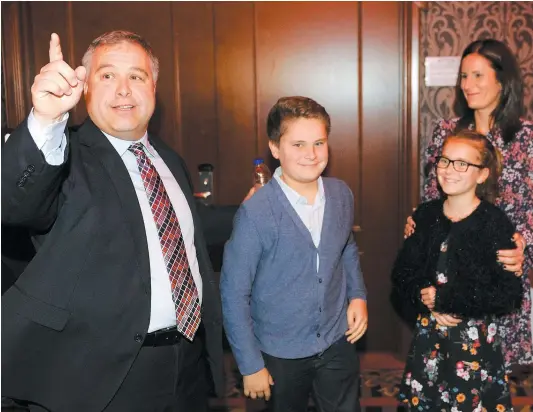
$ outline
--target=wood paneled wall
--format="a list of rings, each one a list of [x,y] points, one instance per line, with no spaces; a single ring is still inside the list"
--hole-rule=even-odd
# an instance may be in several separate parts
[[[304,95],[313,98],[326,107],[332,118],[331,153],[328,174],[346,180],[354,193],[356,201],[356,228],[369,295],[370,326],[365,345],[372,350],[398,350],[401,327],[389,304],[390,268],[402,239],[401,233],[405,217],[418,201],[417,91],[418,87],[418,22],[416,4],[396,2],[20,2],[2,2],[2,57],[8,106],[8,125],[13,128],[30,111],[29,89],[34,76],[47,61],[50,33],[57,32],[61,39],[66,59],[71,65],[77,65],[91,40],[106,31],[120,29],[135,31],[147,37],[161,62],[156,112],[150,126],[150,132],[157,133],[184,157],[194,177],[198,163],[212,163],[215,167],[215,200],[217,204],[239,204],[251,185],[252,159],[257,156],[269,157],[266,130],[266,114],[278,98],[285,95]],[[87,114],[81,102],[71,115],[72,124],[81,123]]]

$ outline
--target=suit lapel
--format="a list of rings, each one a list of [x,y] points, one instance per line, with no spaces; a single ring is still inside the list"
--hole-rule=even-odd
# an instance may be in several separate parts
[[[197,252],[197,257],[201,266],[205,266],[205,262],[200,258],[201,248],[203,251],[204,239],[203,230],[201,226],[200,218],[197,212],[196,202],[193,195],[193,190],[192,183],[185,167],[178,159],[179,159],[174,151],[168,148],[166,145],[155,139],[150,139],[150,143],[153,145],[171,172],[178,184],[186,199],[193,218],[195,238],[195,245]],[[206,271],[204,267],[204,270],[200,270],[200,273],[203,278]],[[207,282],[208,278],[203,280]]]
[[[195,213],[196,207],[189,178],[182,164],[178,163],[176,154],[170,149],[156,139],[149,138],[150,142],[155,148],[175,178],[187,201],[190,209],[196,219]]]
[[[142,213],[140,208],[135,190],[128,172],[122,160],[117,152],[105,136],[94,124],[89,118],[79,129],[80,143],[90,148],[95,157],[101,163],[114,187],[118,196],[123,215],[128,224],[126,226],[130,233],[136,253],[132,258],[136,260],[139,267],[139,272],[141,276],[147,292],[151,291],[150,267],[147,241]]]
[[[160,141],[156,139],[150,139],[150,142],[157,151],[173,175],[177,182],[187,201],[192,215],[194,227],[196,255],[198,262],[203,285],[202,318],[219,324],[221,316],[217,309],[220,304],[219,298],[218,286],[214,280],[213,271],[204,238],[203,230],[193,194],[193,190],[191,181],[185,166],[175,152]]]

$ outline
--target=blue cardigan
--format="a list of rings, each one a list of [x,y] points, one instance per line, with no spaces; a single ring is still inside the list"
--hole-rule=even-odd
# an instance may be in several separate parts
[[[221,289],[224,323],[227,336],[241,373],[247,375],[257,372],[264,367],[261,351],[276,357],[291,359],[307,357],[322,352],[343,336],[347,329],[346,309],[349,301],[355,298],[366,299],[366,292],[359,262],[358,250],[351,231],[354,213],[353,196],[346,183],[334,178],[322,178],[326,201],[320,243],[317,249],[314,244],[311,235],[290,203],[277,182],[273,179],[240,207],[235,217],[233,232],[225,247],[221,279]],[[317,250],[320,264],[317,273]]]

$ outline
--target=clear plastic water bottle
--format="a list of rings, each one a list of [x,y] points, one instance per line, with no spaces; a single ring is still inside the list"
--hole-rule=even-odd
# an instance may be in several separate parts
[[[255,158],[254,161],[254,175],[253,182],[254,186],[264,186],[271,178],[271,173],[268,167],[264,162],[263,158]]]

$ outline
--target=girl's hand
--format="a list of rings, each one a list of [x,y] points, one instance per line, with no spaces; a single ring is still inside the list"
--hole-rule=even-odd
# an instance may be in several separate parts
[[[421,300],[426,307],[428,307],[429,310],[433,310],[434,308],[435,301],[436,291],[435,287],[431,286],[432,287],[428,287],[421,290]]]
[[[457,326],[458,324],[462,322],[462,320],[458,318],[456,318],[450,315],[437,313],[438,312],[431,312],[437,322],[440,326],[451,327]]]

